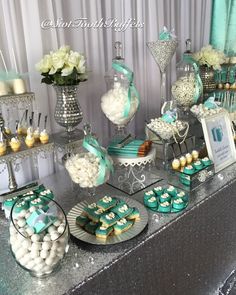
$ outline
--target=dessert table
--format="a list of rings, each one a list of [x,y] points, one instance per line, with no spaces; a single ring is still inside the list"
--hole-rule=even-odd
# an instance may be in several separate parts
[[[59,270],[50,276],[43,279],[33,278],[16,263],[10,251],[8,227],[9,223],[5,218],[1,210],[0,217],[0,295],[23,295],[58,294],[104,294],[168,294],[186,294],[190,295],[209,294],[214,294],[228,274],[236,267],[236,232],[235,228],[236,220],[236,204],[235,200],[236,180],[236,164],[227,168],[200,187],[191,194],[189,206],[183,212],[167,215],[158,213],[149,212],[149,223],[147,228],[139,235],[131,240],[112,246],[96,246],[87,244],[71,238],[69,251],[62,262]],[[40,181],[54,191],[57,200],[67,212],[76,204],[86,196],[72,184],[66,172],[61,171]],[[103,185],[98,190],[98,194],[126,195],[108,185]],[[143,191],[133,194],[132,198],[142,202]]]

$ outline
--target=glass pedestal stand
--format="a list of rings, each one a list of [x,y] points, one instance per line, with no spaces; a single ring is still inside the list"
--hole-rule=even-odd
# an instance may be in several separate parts
[[[116,157],[112,157],[114,164],[115,171],[113,175],[110,175],[110,180],[109,178],[108,184],[130,195],[131,195],[147,187],[156,182],[161,180],[158,175],[154,168],[156,153],[156,149],[152,148],[148,155],[144,157],[130,158]]]

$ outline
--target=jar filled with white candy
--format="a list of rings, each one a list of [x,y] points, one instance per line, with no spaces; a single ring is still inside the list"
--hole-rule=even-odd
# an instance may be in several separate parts
[[[16,201],[11,211],[11,221],[9,230],[10,234],[10,244],[12,253],[18,264],[24,269],[30,272],[31,276],[44,277],[48,275],[58,268],[62,259],[69,248],[69,228],[66,216],[63,210],[58,203],[46,196],[36,198],[32,196],[32,199],[28,197],[23,197]]]
[[[122,63],[117,61],[113,61],[112,66],[116,73],[113,78],[112,88],[102,96],[101,101],[101,106],[102,110],[106,116],[112,123],[116,125],[116,134],[126,134],[125,128],[134,116],[139,106],[139,96],[138,92],[133,83],[133,72],[127,67]]]
[[[196,104],[202,92],[202,84],[200,76],[198,71],[198,67],[196,63],[192,57],[191,46],[191,40],[187,38],[186,43],[186,49],[183,55],[182,60],[178,63],[176,68],[177,80],[172,86],[172,94],[175,100],[178,107],[186,111],[194,104]]]
[[[91,128],[90,124],[84,124],[84,130],[85,136],[83,142],[83,146],[84,152],[79,153],[71,156],[65,161],[65,166],[73,182],[78,184],[82,188],[89,188],[89,195],[95,195],[94,188],[108,181],[110,176],[110,172],[113,171],[113,162],[111,158],[108,154],[105,148],[101,147],[96,138],[91,134]]]

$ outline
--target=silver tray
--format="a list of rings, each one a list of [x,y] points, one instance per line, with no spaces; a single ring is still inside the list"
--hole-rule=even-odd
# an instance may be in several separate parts
[[[88,233],[82,228],[76,224],[76,217],[82,214],[84,207],[85,207],[94,202],[95,202],[94,198],[88,198],[74,206],[70,211],[67,216],[71,234],[78,239],[85,242],[96,245],[111,245],[123,242],[129,240],[133,238],[143,231],[148,223],[148,213],[146,209],[142,204],[135,200],[126,197],[114,196],[116,198],[121,199],[125,201],[129,207],[135,207],[139,210],[140,214],[140,220],[136,221],[132,227],[128,230],[120,235],[116,235],[108,236],[108,238],[103,240],[98,238],[94,235]],[[98,196],[95,200],[99,200]]]

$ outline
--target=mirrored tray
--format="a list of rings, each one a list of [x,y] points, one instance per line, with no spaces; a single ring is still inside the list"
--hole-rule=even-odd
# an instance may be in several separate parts
[[[113,197],[124,200],[129,207],[135,207],[139,210],[140,214],[140,220],[136,221],[130,229],[123,233],[119,235],[111,235],[106,239],[102,239],[96,238],[96,236],[88,233],[82,228],[76,224],[76,217],[82,214],[84,207],[85,207],[94,202],[99,200],[98,196],[95,201],[94,198],[88,198],[74,206],[70,211],[67,216],[71,234],[78,239],[85,242],[96,245],[111,245],[123,242],[129,240],[133,238],[142,232],[148,223],[148,213],[146,209],[142,204],[135,200],[126,197],[116,196],[111,196]]]

